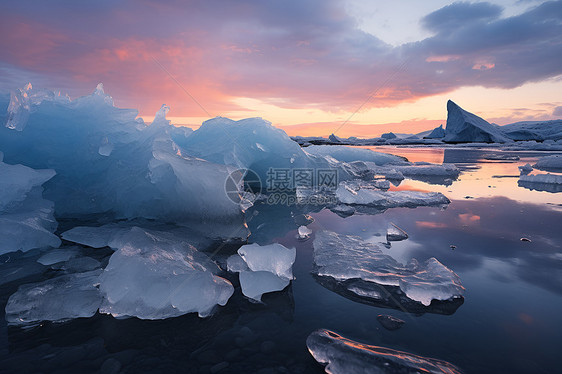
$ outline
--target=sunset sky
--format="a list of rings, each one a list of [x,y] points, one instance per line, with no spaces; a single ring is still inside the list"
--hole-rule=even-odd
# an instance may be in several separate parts
[[[171,107],[168,117],[174,123],[197,127],[203,120],[219,115],[231,118],[262,117],[283,128],[291,135],[327,135],[339,129],[335,135],[373,137],[387,131],[414,133],[432,128],[446,120],[446,99],[452,99],[464,108],[498,124],[505,124],[517,121],[562,118],[562,1],[505,0],[490,2],[457,2],[434,0],[371,1],[367,0],[201,1],[19,1],[5,0],[0,3],[0,90],[6,92],[30,82],[36,87],[59,90],[73,97],[89,94],[100,81],[119,107],[136,108],[148,123],[163,103]]]

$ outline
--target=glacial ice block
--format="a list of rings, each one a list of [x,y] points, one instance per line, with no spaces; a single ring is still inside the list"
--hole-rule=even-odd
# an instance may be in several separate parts
[[[268,271],[243,271],[239,273],[239,278],[242,289],[244,295],[253,300],[260,301],[263,294],[282,290],[290,284],[290,280],[286,278],[280,277]]]
[[[191,246],[182,242],[156,236],[139,228],[135,228],[129,235],[129,240],[124,240],[120,248],[112,255],[106,268],[100,277],[100,290],[104,299],[99,311],[118,317],[132,316],[144,319],[161,319],[196,312],[202,317],[209,316],[216,305],[225,305],[233,292],[233,287],[229,281],[216,275],[219,269],[208,257]]]
[[[277,243],[262,246],[255,244],[244,245],[238,250],[238,254],[242,257],[252,271],[267,271],[285,279],[293,279],[292,266],[296,258],[296,248],[287,248],[282,245]]]
[[[25,324],[43,321],[60,321],[83,317],[91,317],[96,313],[101,303],[101,296],[97,286],[100,270],[89,272],[64,275],[39,283],[21,285],[17,292],[11,295],[6,306],[6,319],[9,324]]]
[[[227,262],[228,270],[238,272],[242,291],[245,296],[256,301],[261,301],[262,294],[282,290],[293,280],[292,267],[296,257],[296,248],[287,248],[282,245],[277,243],[267,245],[261,246],[257,244],[251,244],[242,246],[238,251],[238,255],[234,255],[228,258]],[[247,268],[239,262],[241,258],[243,260]]]
[[[53,169],[57,173],[45,186],[44,197],[56,203],[56,216],[73,217],[104,215],[112,215],[116,218],[145,218],[179,222],[191,220],[216,219],[227,220],[241,215],[241,208],[226,195],[224,184],[232,170],[228,167],[192,157],[182,157],[170,134],[177,133],[165,118],[166,106],[160,110],[152,124],[148,127],[137,115],[137,111],[114,107],[111,97],[105,94],[99,85],[93,94],[72,101],[41,100],[22,123],[9,127],[0,127],[0,149],[4,150],[6,162],[13,164],[19,163],[36,169]],[[14,101],[11,106],[25,105]]]
[[[57,223],[54,218],[54,204],[42,197],[42,185],[51,179],[56,173],[52,170],[35,170],[22,165],[10,165],[1,161],[0,154],[0,254],[19,250],[26,251],[34,248],[45,247],[59,247],[60,239],[53,233],[57,227]]]
[[[452,143],[467,142],[500,143],[512,142],[512,140],[506,137],[499,128],[489,123],[480,117],[464,110],[452,101],[450,99],[447,103],[447,110],[448,112],[444,141]]]
[[[460,369],[448,362],[436,359],[424,357],[405,352],[383,347],[364,344],[346,338],[330,330],[320,329],[310,334],[306,341],[307,346],[309,351],[316,361],[324,365],[326,373],[335,374],[370,374],[393,373],[408,373],[461,374]]]
[[[321,277],[329,277],[346,287],[345,282],[352,280],[363,280],[352,284],[355,289],[347,289],[361,296],[369,295],[372,290],[372,284],[385,285],[398,287],[411,299],[419,302],[425,306],[429,306],[432,300],[449,300],[463,295],[464,289],[458,276],[433,257],[420,265],[414,258],[405,266],[382,252],[376,244],[366,242],[358,237],[338,234],[327,231],[318,232],[313,243],[314,251],[314,268],[313,273]]]

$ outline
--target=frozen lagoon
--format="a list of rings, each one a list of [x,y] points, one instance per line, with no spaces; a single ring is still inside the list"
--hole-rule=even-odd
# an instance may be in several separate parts
[[[383,186],[396,196],[408,196],[408,191],[440,193],[448,199],[435,206],[400,208],[385,205],[362,208],[354,199],[339,201],[338,209],[324,209],[320,206],[271,205],[259,199],[246,208],[247,229],[234,220],[223,227],[181,227],[142,219],[103,227],[113,233],[110,241],[87,241],[98,249],[64,242],[64,251],[47,257],[49,250],[5,253],[1,256],[2,306],[21,284],[40,284],[32,292],[45,292],[61,275],[93,271],[92,266],[107,269],[115,253],[138,256],[140,266],[131,268],[141,279],[145,271],[167,280],[185,274],[174,270],[175,258],[193,257],[188,263],[211,280],[217,271],[223,285],[231,284],[234,291],[225,306],[216,308],[212,317],[201,319],[193,313],[163,320],[120,319],[101,314],[64,322],[44,322],[32,325],[8,326],[4,320],[14,321],[14,308],[8,308],[10,316],[3,314],[0,329],[0,358],[8,371],[102,371],[263,372],[323,372],[323,368],[310,357],[305,344],[308,336],[318,329],[329,329],[355,341],[451,363],[464,372],[552,372],[558,368],[555,360],[561,328],[557,318],[561,309],[560,223],[561,197],[545,188],[528,189],[519,185],[519,166],[536,163],[546,153],[501,151],[491,147],[403,148],[386,147],[385,152],[405,156],[411,161],[455,164],[462,175],[441,181],[406,178],[395,184],[360,183],[351,187],[376,192]],[[359,299],[312,276],[314,236],[322,230],[358,237],[403,264],[416,257],[420,263],[434,257],[457,274],[466,290],[460,303],[432,303],[429,307],[395,296],[383,300]],[[248,235],[248,242],[263,245],[274,243],[296,249],[296,258],[282,291],[264,294],[260,304],[245,297],[237,274],[226,272],[228,259],[238,251]],[[139,250],[136,238],[125,240],[122,233],[137,230],[129,226],[144,227],[148,240],[170,244],[174,255],[164,251],[156,257]],[[406,322],[399,331],[386,331],[375,318],[379,314],[389,314]],[[97,226],[99,221],[60,219],[56,236],[76,226]],[[408,233],[409,239],[399,242],[385,242],[390,221]],[[319,161],[293,147],[296,157],[276,161],[282,163]],[[312,231],[310,241],[297,240],[297,231],[303,224]],[[89,303],[85,317],[95,312],[96,294],[83,300]],[[175,162],[158,148],[159,162]],[[160,295],[175,308],[174,299],[152,289],[155,296]],[[248,157],[232,152],[238,162],[248,162]],[[88,279],[86,292],[91,296],[95,283]],[[170,236],[186,242],[178,248]],[[99,155],[108,158],[112,151],[104,149]],[[152,261],[172,266],[152,267]],[[119,267],[112,266],[112,274],[119,276]],[[224,233],[235,233],[225,242]],[[494,342],[495,351],[489,351],[489,342]],[[25,304],[25,296],[15,299]],[[194,253],[191,245],[203,251]]]

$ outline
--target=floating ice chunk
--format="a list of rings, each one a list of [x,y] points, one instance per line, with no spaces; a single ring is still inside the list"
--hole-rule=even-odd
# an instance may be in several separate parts
[[[562,192],[562,175],[553,174],[547,173],[548,174],[525,175],[521,175],[518,182],[518,186],[533,190],[544,191],[553,193]]]
[[[520,175],[526,175],[532,172],[533,171],[533,167],[528,163],[526,164],[518,167],[520,171]]]
[[[305,240],[309,238],[312,233],[312,230],[309,229],[305,226],[300,226],[298,229],[298,234],[297,238],[300,240]]]
[[[405,323],[406,322],[402,320],[393,316],[387,315],[379,315],[378,314],[377,319],[382,326],[386,329],[391,331],[396,330],[402,327]]]
[[[183,243],[163,240],[139,229],[134,229],[138,240],[126,243],[112,255],[106,268],[100,277],[100,290],[104,298],[100,311],[115,316],[133,316],[143,319],[161,319],[196,312],[202,317],[209,315],[216,305],[225,305],[233,292],[233,287],[230,282],[213,274],[218,271],[218,267],[208,259],[206,255]],[[142,242],[143,246],[135,245]]]
[[[68,96],[61,96],[60,93],[56,93],[43,90],[34,90],[30,82],[21,89],[11,92],[10,100],[7,111],[6,127],[13,130],[22,131],[25,127],[31,113],[35,111],[40,104],[44,101],[57,101],[63,103],[71,102]]]
[[[376,152],[369,149],[349,147],[350,146],[336,145],[314,145],[306,148],[304,152],[320,156],[330,156],[339,161],[346,162],[352,162],[356,161],[371,162],[378,166],[386,165],[390,163],[395,164],[405,164],[406,160],[402,157],[380,152]]]
[[[320,329],[310,334],[306,342],[309,351],[316,361],[326,366],[325,371],[332,374],[369,374],[392,373],[406,373],[461,374],[460,370],[455,366],[445,361],[419,356],[409,353],[382,347],[364,344],[348,339],[329,330]]]
[[[20,286],[17,292],[10,297],[6,306],[6,319],[9,324],[25,324],[43,321],[60,321],[83,317],[90,317],[94,315],[100,306],[101,298],[97,285],[100,271],[91,271],[93,272],[79,273],[60,276],[40,283],[30,284]]]
[[[540,170],[555,172],[562,172],[562,155],[550,155],[552,156],[541,157],[533,167]]]
[[[172,133],[176,135],[181,131],[174,129],[165,118],[166,107],[160,110],[150,127],[137,117],[138,111],[113,107],[111,97],[105,94],[100,84],[93,94],[71,101],[52,100],[39,102],[30,113],[25,126],[0,127],[0,147],[5,153],[6,162],[14,164],[19,163],[37,169],[49,168],[56,171],[56,175],[45,186],[45,198],[55,202],[58,216],[76,217],[97,215],[113,215],[117,218],[136,218],[163,219],[176,222],[210,219],[228,220],[241,215],[241,208],[226,195],[224,184],[232,170],[227,167],[191,157],[182,157],[177,147],[172,140]]]
[[[270,245],[260,246],[256,244],[244,245],[238,251],[238,255],[231,256],[227,261],[227,267],[232,271],[239,271],[240,282],[243,294],[249,298],[257,301],[261,301],[261,296],[265,293],[283,290],[290,282],[293,278],[292,271],[292,266],[296,257],[296,248],[287,248],[279,244],[275,243]],[[246,270],[235,256],[239,256],[245,262]]]
[[[290,284],[290,280],[286,278],[278,276],[268,271],[242,271],[239,275],[240,282],[242,289],[244,295],[253,300],[260,301],[263,294],[282,290]]]
[[[238,254],[234,254],[234,255],[228,257],[227,262],[227,270],[231,272],[240,272],[249,270],[248,266],[242,257]]]
[[[43,199],[42,194],[43,189],[41,185],[56,175],[53,170],[35,170],[22,165],[9,165],[0,161],[0,254],[19,250],[26,251],[33,248],[46,247],[59,247],[60,239],[53,233],[57,227],[57,223],[54,218],[54,207],[52,202]]]
[[[61,262],[65,262],[78,255],[76,248],[67,248],[63,249],[54,249],[50,250],[38,259],[37,261],[41,264],[46,266],[55,264]]]
[[[408,234],[403,230],[397,226],[393,223],[390,223],[390,224],[387,229],[387,232],[386,237],[387,241],[401,241],[407,239],[408,239]]]
[[[457,275],[434,258],[429,259],[423,264],[419,264],[414,259],[406,266],[402,265],[391,257],[383,253],[375,244],[363,241],[359,237],[342,235],[327,231],[318,232],[313,243],[314,251],[314,274],[323,277],[329,277],[343,284],[347,281],[360,278],[364,283],[353,283],[354,287],[363,288],[368,292],[373,289],[370,284],[386,285],[398,287],[411,299],[419,302],[425,306],[429,306],[432,300],[450,300],[460,296],[465,292]]]
[[[383,209],[398,207],[406,207],[429,206],[445,204],[451,203],[442,193],[433,192],[403,191],[388,191],[384,192],[379,190],[361,188],[357,190],[350,188],[345,183],[340,183],[336,192],[336,197],[340,203],[350,205],[361,205]]]
[[[293,279],[292,268],[296,258],[296,248],[289,248],[277,243],[262,246],[255,244],[250,244],[242,246],[238,251],[238,254],[244,259],[251,271],[267,271],[286,279]]]
[[[499,128],[489,123],[480,117],[466,111],[450,100],[447,103],[447,110],[448,112],[444,141],[449,143],[470,142],[497,143],[501,143],[512,142],[512,140],[506,137]]]

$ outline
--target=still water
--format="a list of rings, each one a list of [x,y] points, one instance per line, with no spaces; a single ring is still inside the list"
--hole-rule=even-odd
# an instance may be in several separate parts
[[[331,329],[350,339],[448,361],[467,373],[551,373],[560,371],[559,356],[562,344],[562,194],[528,190],[517,185],[518,166],[537,161],[540,153],[461,149],[371,147],[375,150],[406,156],[410,161],[454,162],[463,172],[458,180],[446,185],[407,180],[391,189],[437,191],[448,196],[452,203],[445,209],[433,207],[391,209],[377,215],[359,215],[343,218],[327,210],[308,212],[289,207],[255,206],[249,213],[250,241],[262,243],[277,242],[297,249],[297,258],[293,270],[296,278],[285,291],[263,296],[264,304],[252,304],[241,295],[236,275],[226,275],[237,288],[227,305],[205,320],[191,315],[160,321],[118,320],[103,315],[62,323],[47,323],[32,328],[8,327],[4,320],[4,305],[18,285],[8,284],[0,288],[0,372],[101,372],[274,373],[322,373],[324,369],[312,359],[306,348],[305,337],[318,328]],[[458,274],[465,288],[464,303],[450,314],[413,314],[402,310],[362,304],[342,296],[319,284],[312,276],[312,240],[298,241],[294,213],[310,213],[316,220],[308,226],[314,232],[326,230],[355,235],[375,243],[384,242],[387,225],[392,222],[409,233],[409,239],[394,243],[384,251],[404,263],[413,257],[421,261],[434,257]],[[407,322],[400,330],[385,330],[376,319],[379,314],[393,315]],[[491,153],[516,155],[521,159],[514,161],[486,160]],[[220,261],[236,251],[237,247],[224,249],[215,257]],[[100,259],[111,254],[102,251],[96,254]]]

